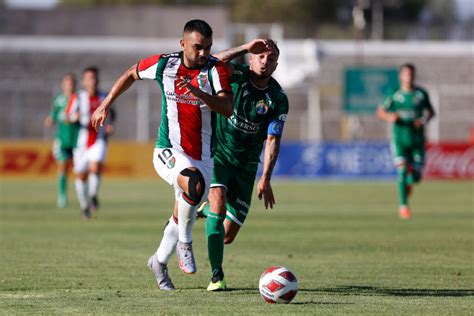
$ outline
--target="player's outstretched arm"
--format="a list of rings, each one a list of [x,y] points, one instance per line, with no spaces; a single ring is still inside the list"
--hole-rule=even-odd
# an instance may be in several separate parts
[[[266,52],[271,51],[271,45],[273,45],[272,41],[268,39],[255,39],[255,40],[237,47],[235,47],[216,53],[218,54],[213,54],[213,56],[226,63],[238,57],[248,53],[257,54]]]
[[[137,69],[136,63],[123,73],[115,82],[112,88],[106,97],[101,104],[96,110],[93,114],[91,120],[92,126],[97,130],[103,125],[106,118],[109,112],[109,109],[112,103],[124,92],[137,80],[139,79],[136,69]]]
[[[257,185],[257,190],[258,198],[261,200],[263,196],[265,209],[268,209],[268,205],[272,209],[274,204],[276,203],[272,188],[270,183],[272,174],[279,155],[281,138],[280,136],[272,135],[268,135],[266,141],[264,156],[264,161],[263,172],[261,177]]]

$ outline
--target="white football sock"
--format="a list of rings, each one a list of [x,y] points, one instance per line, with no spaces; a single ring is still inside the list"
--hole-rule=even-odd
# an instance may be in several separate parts
[[[183,196],[181,195],[178,200],[178,216],[179,238],[180,242],[188,243],[192,242],[192,230],[195,222],[197,206],[193,206],[184,200]]]
[[[89,192],[88,190],[89,197],[93,197],[97,195],[100,182],[100,178],[99,174],[95,173],[90,173],[88,177],[88,186]]]
[[[162,239],[159,247],[156,252],[156,255],[159,262],[163,264],[167,264],[172,254],[174,253],[178,239],[178,225],[175,221],[173,215],[169,220],[164,230]]]
[[[89,207],[88,203],[87,186],[87,182],[76,178],[75,181],[76,194],[80,205],[81,210],[85,210]]]

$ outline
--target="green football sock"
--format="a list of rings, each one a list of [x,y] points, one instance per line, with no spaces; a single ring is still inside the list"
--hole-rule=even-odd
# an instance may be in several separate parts
[[[415,182],[414,178],[413,173],[407,173],[407,179],[406,181],[407,185],[411,185],[415,183]]]
[[[407,194],[408,176],[406,168],[399,168],[397,172],[398,172],[398,179],[399,195],[400,205],[401,205],[407,206]]]
[[[211,266],[211,271],[213,275],[217,274],[222,273],[222,266],[224,250],[224,236],[225,234],[223,222],[225,217],[212,212],[208,211],[207,215],[206,224],[206,233],[208,244],[208,254]]]
[[[67,177],[66,173],[59,173],[58,176],[58,184],[59,194],[61,197],[65,197],[67,193]]]

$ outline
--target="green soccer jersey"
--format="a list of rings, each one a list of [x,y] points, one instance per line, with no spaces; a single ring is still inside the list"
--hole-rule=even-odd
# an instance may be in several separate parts
[[[251,172],[255,172],[258,167],[259,159],[263,144],[267,136],[270,123],[277,121],[282,123],[286,120],[286,116],[288,112],[288,98],[276,80],[271,78],[266,89],[260,89],[254,86],[250,81],[248,65],[241,65],[233,64],[234,68],[234,72],[230,79],[232,89],[234,96],[234,111],[232,116],[228,118],[218,115],[216,125],[216,136],[215,157],[219,160],[244,169]],[[282,125],[277,125],[277,129],[282,127]]]
[[[78,123],[72,123],[66,122],[66,109],[69,103],[70,97],[60,94],[53,98],[51,111],[50,116],[54,123],[57,124],[56,138],[60,143],[60,147],[63,148],[71,149],[76,146],[77,138],[79,132],[80,126]]]
[[[402,144],[405,146],[415,146],[424,144],[424,127],[416,128],[413,123],[417,119],[422,118],[424,111],[428,110],[432,111],[432,107],[427,92],[423,89],[419,87],[414,87],[413,91],[403,91],[400,89],[385,98],[383,106],[387,112],[395,112],[399,115],[399,120],[393,124],[393,139],[395,143]]]

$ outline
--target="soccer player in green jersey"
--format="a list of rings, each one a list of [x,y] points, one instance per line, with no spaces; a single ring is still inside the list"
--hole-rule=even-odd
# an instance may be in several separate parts
[[[271,77],[278,64],[279,50],[272,40],[255,40],[247,44],[221,52],[214,56],[225,62],[249,52],[249,65],[228,63],[231,76],[230,80],[235,104],[233,115],[228,118],[218,116],[216,124],[216,149],[214,153],[214,166],[207,205],[202,205],[201,212],[206,218],[206,232],[208,244],[208,254],[211,266],[212,278],[207,290],[212,291],[225,290],[226,286],[222,267],[224,250],[224,244],[231,244],[236,237],[249,211],[254,183],[261,153],[265,141],[263,172],[257,184],[257,194],[259,199],[264,199],[265,208],[273,208],[275,200],[270,181],[278,157],[282,133],[288,110],[288,98],[276,80]],[[269,49],[261,53],[264,43]]]
[[[408,204],[408,198],[412,190],[412,185],[421,181],[425,155],[425,145],[424,126],[434,117],[435,113],[433,108],[430,102],[428,94],[425,90],[414,84],[415,78],[415,66],[408,63],[401,66],[399,75],[400,87],[396,92],[386,97],[382,105],[380,105],[377,111],[377,116],[381,119],[393,124],[393,133],[391,146],[398,175],[398,183],[400,203],[399,214],[401,218],[406,219],[410,218],[411,214]]]
[[[51,110],[44,123],[48,127],[57,126],[55,138],[53,144],[53,155],[57,163],[58,183],[58,189],[57,206],[60,208],[66,207],[68,201],[67,194],[67,169],[68,161],[72,161],[72,155],[73,149],[76,145],[77,137],[79,129],[79,124],[68,122],[66,118],[66,109],[76,88],[76,79],[74,74],[66,74],[61,81],[61,86],[62,92],[53,98],[52,103]]]

